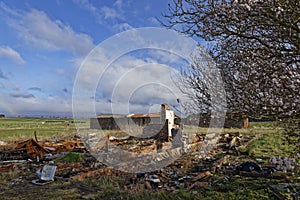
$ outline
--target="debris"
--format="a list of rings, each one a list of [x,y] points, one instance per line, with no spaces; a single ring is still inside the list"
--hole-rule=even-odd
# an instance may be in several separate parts
[[[38,142],[36,131],[34,131],[35,141]]]
[[[44,185],[49,183],[53,181],[54,181],[54,177],[57,166],[56,166],[52,164],[47,164],[49,165],[45,165],[40,169],[36,171],[36,175],[37,175],[39,179],[36,179],[32,180],[32,183],[36,185]]]
[[[208,186],[208,182],[197,182],[193,183],[190,187],[189,185],[188,190],[197,189],[204,188],[202,187],[207,187]]]
[[[267,184],[268,187],[277,198],[277,199],[282,200],[286,200],[285,196],[284,196],[273,187],[271,185]]]
[[[45,181],[38,179],[34,179],[34,181],[33,179],[31,183],[36,185],[40,185],[40,186],[48,184],[52,182],[53,181]]]
[[[262,170],[262,169],[257,163],[253,162],[244,162],[246,163],[242,163],[239,167],[238,165],[236,168],[237,171],[241,171],[252,172],[252,171],[261,172]]]
[[[211,169],[211,172],[214,173],[215,173],[217,169],[221,169],[222,165],[227,164],[228,162],[229,157],[230,159],[230,155],[225,155],[224,157],[219,159],[218,161],[214,163]]]
[[[3,160],[5,161],[1,161],[0,164],[14,163],[26,163],[29,161],[27,160]]]
[[[65,180],[77,183],[87,178],[96,179],[103,176],[118,177],[124,177],[125,181],[125,185],[121,186],[125,190],[131,190],[142,188],[149,190],[177,191],[182,188],[186,189],[195,194],[201,189],[208,186],[213,187],[225,180],[217,180],[212,174],[220,173],[226,176],[226,182],[241,176],[257,178],[255,177],[261,177],[271,179],[280,179],[288,182],[287,176],[277,173],[273,173],[276,167],[275,160],[267,169],[264,162],[267,158],[262,158],[255,160],[262,165],[262,167],[255,162],[249,161],[249,157],[246,155],[239,156],[234,153],[231,147],[236,148],[244,145],[254,137],[254,135],[246,135],[242,137],[238,132],[233,133],[229,133],[222,135],[216,146],[206,154],[201,154],[202,145],[206,135],[198,133],[184,145],[184,135],[181,129],[176,130],[173,135],[171,142],[167,142],[157,137],[147,138],[137,138],[132,136],[118,137],[118,135],[105,137],[100,151],[107,151],[111,152],[117,147],[125,151],[136,153],[146,153],[159,151],[163,152],[148,160],[156,162],[173,157],[172,153],[178,154],[183,153],[182,157],[161,169],[150,173],[132,174],[116,170],[95,159],[87,150],[81,141],[64,141],[57,139],[55,141],[39,142],[33,139],[15,143],[15,149],[0,152],[0,172],[4,172],[15,170],[30,172],[40,169],[36,172],[39,178],[31,181],[34,185],[43,185],[51,183],[54,179]],[[96,132],[89,135],[90,145],[94,141],[99,142],[99,138],[96,138]],[[173,147],[177,151],[162,151],[168,148],[168,145]],[[41,164],[54,160],[55,164],[48,164],[40,168]],[[282,158],[282,164],[288,164],[289,160]],[[42,163],[37,163],[29,160],[34,158],[36,162],[39,158]],[[132,171],[137,164],[132,162]],[[292,166],[298,167],[291,159]],[[186,146],[187,151],[184,151],[182,146]],[[276,156],[276,162],[280,161]],[[235,168],[230,166],[238,166]],[[121,160],[120,165],[123,164]]]
[[[15,167],[15,165],[13,164],[9,164],[11,165],[8,165],[0,167],[0,172],[5,172],[12,171]]]
[[[234,137],[233,137],[229,144],[230,149],[231,148],[236,146],[237,142],[241,141],[240,140],[240,138],[236,136]]]
[[[71,178],[78,180],[82,180],[89,177],[96,177],[98,175],[104,175],[108,176],[112,174],[113,168],[111,167],[107,167],[105,168],[98,169],[91,171],[89,171],[85,173],[80,174],[76,176],[74,176]]]
[[[21,183],[25,182],[24,181],[21,176],[20,178],[19,176],[19,178],[12,179],[11,181],[11,185],[15,185]]]
[[[194,138],[193,139],[192,143],[196,143],[204,141],[204,139],[206,135],[207,134],[202,134],[196,133]]]
[[[112,141],[116,140],[117,138],[114,136],[109,136],[109,140]]]
[[[32,139],[28,139],[28,140],[17,142],[16,143],[13,148],[4,150],[0,152],[0,160],[4,161],[7,160],[29,160],[27,159],[33,160],[33,159],[38,162],[45,159],[49,159],[57,157],[56,155],[61,153],[62,152],[79,152],[83,153],[87,151],[84,145],[81,141],[58,141],[54,143],[49,142],[39,143],[35,141],[37,140]]]
[[[18,143],[15,148],[16,151],[22,151],[28,154],[34,158],[40,157],[39,158],[43,157],[44,154],[50,153],[49,150],[46,149],[38,143],[33,139],[29,139]]]
[[[145,188],[148,189],[152,189],[151,183],[149,181],[145,181]]]
[[[161,182],[157,175],[150,175],[150,176],[146,178],[146,180],[145,184],[147,184],[148,181],[151,185],[151,188],[153,185],[156,189],[158,187],[160,182]]]
[[[199,180],[206,178],[204,177],[208,177],[212,174],[211,173],[210,171],[207,171],[203,172],[199,174],[193,178],[192,178],[191,182],[195,182]]]
[[[1,141],[0,142],[0,146],[4,146],[8,144],[7,142]]]
[[[49,149],[49,147],[55,149],[55,153],[68,151],[85,152],[86,152],[86,150],[84,146],[83,142],[79,141],[59,141],[61,142],[51,143],[49,142],[43,143],[43,147]]]
[[[160,179],[156,178],[153,177],[155,176],[151,176],[148,178],[145,179],[153,183],[160,183]]]
[[[46,181],[53,181],[54,179],[54,177],[57,166],[48,164],[48,165],[43,166],[43,167],[36,172],[37,175],[41,180]]]

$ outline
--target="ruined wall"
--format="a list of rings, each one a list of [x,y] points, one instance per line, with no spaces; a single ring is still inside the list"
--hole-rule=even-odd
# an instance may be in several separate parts
[[[164,124],[150,124],[145,127],[144,126],[143,133],[143,138],[154,138],[161,141],[168,141],[169,136],[168,135],[168,120],[166,120]]]
[[[146,126],[151,123],[152,124],[158,124],[160,122],[160,118],[148,117],[142,117],[138,118],[131,118],[131,119],[136,125],[141,126]]]
[[[168,121],[168,136],[170,137],[172,136],[172,132],[171,131],[174,125],[174,121],[175,117],[174,111],[170,110],[167,104],[163,103],[165,104],[161,104],[160,123],[163,124],[164,124],[167,119]]]
[[[90,128],[93,129],[111,130],[120,130],[120,129],[115,120],[113,117],[109,117],[111,118],[91,118],[90,121]]]
[[[129,118],[125,117],[121,118],[116,118],[110,117],[108,118],[90,118],[90,128],[93,129],[112,130],[118,130],[130,127],[131,126],[133,122],[134,124],[142,127],[149,125],[147,124],[157,124],[160,122],[160,118],[151,118],[147,117],[135,118]]]

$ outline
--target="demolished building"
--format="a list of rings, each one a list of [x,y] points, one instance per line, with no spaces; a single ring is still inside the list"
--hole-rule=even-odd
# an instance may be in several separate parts
[[[99,115],[96,117],[90,118],[90,129],[114,130],[119,130],[124,128],[129,127],[132,125],[136,125],[145,128],[145,130],[149,130],[154,128],[152,127],[158,127],[162,128],[162,127],[166,122],[167,119],[168,121],[167,131],[170,137],[171,135],[171,129],[176,125],[176,121],[180,118],[176,115],[175,115],[174,111],[170,110],[167,104],[161,104],[161,111],[156,113],[138,114],[120,115],[122,114],[103,114]]]

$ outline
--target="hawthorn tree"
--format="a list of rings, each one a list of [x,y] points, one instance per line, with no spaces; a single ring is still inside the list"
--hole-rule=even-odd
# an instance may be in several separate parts
[[[299,118],[300,102],[300,0],[174,0],[169,6],[169,12],[163,16],[167,19],[165,26],[190,36],[197,37],[209,42],[210,46],[207,50],[216,64],[222,76],[227,98],[227,111],[239,113],[241,115],[256,118],[260,118],[264,116],[279,119],[288,119]],[[205,95],[208,88],[205,81],[201,82],[201,77],[203,73],[200,55],[192,65],[184,70],[180,88],[194,98],[194,103],[200,107],[210,108],[209,95]],[[183,88],[192,88],[193,94],[190,89]]]

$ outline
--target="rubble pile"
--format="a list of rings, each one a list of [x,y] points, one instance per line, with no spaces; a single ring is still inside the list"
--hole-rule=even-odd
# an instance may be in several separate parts
[[[133,189],[142,186],[146,189],[153,189],[171,191],[175,191],[184,188],[190,190],[197,190],[214,184],[212,177],[216,174],[259,177],[264,176],[267,178],[286,179],[288,177],[272,175],[274,171],[279,169],[277,158],[276,163],[272,157],[273,165],[258,164],[255,160],[250,160],[239,151],[239,147],[244,146],[256,136],[252,135],[241,135],[239,132],[233,133],[222,134],[216,146],[207,155],[203,155],[199,151],[192,148],[173,163],[154,172],[133,174],[119,171],[96,160],[87,150],[84,145],[78,138],[70,141],[56,141],[38,142],[33,139],[17,142],[12,147],[7,144],[1,147],[0,158],[0,172],[19,171],[34,174],[34,176],[28,176],[25,181],[38,185],[42,185],[47,184],[59,179],[66,181],[76,180],[80,181],[89,178],[96,179],[101,176],[120,177],[124,178],[123,190]],[[125,150],[137,153],[145,153],[157,150],[155,139],[139,139],[131,137],[118,138],[111,135],[107,140],[107,144],[119,147]],[[194,143],[200,147],[205,137],[205,134],[195,134]],[[161,145],[166,145],[171,142],[166,142]]]
[[[55,154],[58,154],[62,152],[67,152],[71,151],[78,152],[86,152],[86,149],[81,141],[66,141],[48,142],[38,143],[36,140],[32,139],[28,139],[28,140],[16,142],[15,143],[14,145],[10,145],[6,148],[5,144],[0,148],[3,149],[0,153],[0,160],[13,160],[30,159],[39,162],[40,159],[46,159],[50,157]]]

